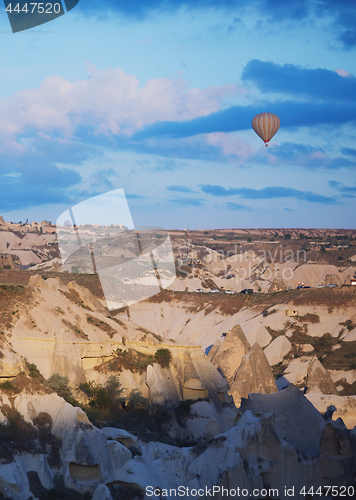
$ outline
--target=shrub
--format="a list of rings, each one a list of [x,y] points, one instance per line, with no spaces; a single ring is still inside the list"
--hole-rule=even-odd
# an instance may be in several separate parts
[[[114,359],[109,362],[107,366],[110,371],[121,371],[125,369],[135,372],[143,373],[149,364],[157,363],[164,368],[168,367],[171,360],[171,354],[169,349],[158,349],[154,355],[148,355],[137,351],[133,349],[129,349],[126,351],[119,348],[113,351]]]
[[[20,392],[20,390],[10,381],[8,380],[1,383],[0,384],[0,390],[4,391],[11,394],[16,394]]]
[[[141,392],[137,389],[133,389],[130,393],[128,399],[128,404],[133,406],[134,407],[146,408],[147,406],[147,402],[146,398],[143,397]]]
[[[112,410],[120,404],[121,404],[121,394],[123,390],[120,383],[118,375],[111,375],[104,386],[98,383],[93,380],[79,385],[79,389],[87,395],[89,399],[89,405],[100,410],[106,410],[110,409]]]
[[[265,317],[266,317],[277,312],[277,311],[278,310],[274,309],[270,311],[267,310],[269,309],[265,309],[262,313],[262,316]]]
[[[28,363],[26,360],[26,365],[29,371],[29,376],[32,378],[36,378],[41,380],[42,381],[44,380],[42,376],[35,363]]]
[[[168,368],[172,358],[170,350],[168,349],[161,348],[156,351],[155,355],[155,359],[159,365],[163,368]]]
[[[62,376],[58,373],[54,373],[46,382],[46,385],[59,395],[61,397],[72,404],[72,402],[74,399],[72,396],[71,389],[69,385],[69,380],[67,376]]]
[[[307,313],[306,315],[297,317],[297,319],[303,322],[308,322],[313,324],[318,323],[320,322],[320,318],[317,314],[311,313]]]

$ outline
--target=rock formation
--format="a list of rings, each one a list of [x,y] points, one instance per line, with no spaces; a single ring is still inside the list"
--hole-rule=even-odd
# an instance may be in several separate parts
[[[325,414],[329,408],[333,407],[337,409],[333,414],[333,419],[336,420],[340,417],[342,419],[348,429],[353,429],[356,425],[356,396],[348,396],[326,395],[314,393],[307,393],[306,397],[321,414]]]
[[[40,396],[21,395],[14,399],[14,408],[21,412],[29,423],[39,425],[39,415],[48,422],[52,421],[52,434],[47,434],[48,443],[57,443],[57,457],[54,463],[47,451],[41,454],[32,449],[27,453],[16,453],[0,466],[0,493],[14,500],[27,500],[32,496],[37,497],[54,487],[59,470],[66,487],[81,493],[87,492],[95,500],[111,500],[115,498],[143,498],[146,491],[150,497],[154,488],[161,488],[162,498],[173,498],[178,495],[170,492],[179,487],[212,491],[215,485],[214,497],[222,500],[227,497],[222,488],[246,490],[251,495],[253,489],[273,488],[279,491],[274,497],[286,500],[292,496],[284,490],[294,488],[294,498],[301,498],[307,496],[298,494],[304,486],[307,491],[313,485],[352,486],[355,470],[354,446],[355,440],[354,434],[348,431],[340,419],[335,422],[325,420],[296,387],[291,386],[277,394],[254,394],[244,401],[240,409],[241,417],[229,430],[213,438],[202,440],[198,446],[181,448],[157,442],[143,442],[122,429],[104,428],[100,431],[88,422],[80,409],[72,407],[55,395]],[[211,415],[212,408],[202,407],[197,412]],[[3,398],[2,404],[12,404]]]
[[[240,412],[244,412],[250,409],[256,416],[262,416],[273,412],[274,416],[273,429],[281,440],[285,440],[293,445],[296,450],[309,457],[316,457],[319,453],[319,445],[325,423],[324,419],[321,415],[296,386],[292,384],[287,388],[274,394],[250,394],[247,399],[243,399],[241,403]]]
[[[337,389],[329,373],[323,366],[318,359],[314,356],[308,366],[307,371],[307,379],[306,384],[307,388],[307,392],[338,395]]]
[[[273,366],[283,361],[284,357],[289,353],[292,348],[292,346],[288,339],[283,335],[281,335],[274,339],[264,350],[264,352],[270,365]]]
[[[263,394],[269,394],[277,391],[275,380],[269,363],[261,347],[256,343],[248,353],[243,356],[240,367],[238,369],[230,389],[230,394],[232,395],[235,405],[239,407],[241,398],[246,398],[248,394],[257,392]]]
[[[235,325],[226,335],[222,342],[218,341],[214,344],[208,356],[208,357],[216,368],[222,373],[229,385],[233,382],[237,371],[241,363],[243,357],[251,348],[251,347],[242,330],[240,325]]]

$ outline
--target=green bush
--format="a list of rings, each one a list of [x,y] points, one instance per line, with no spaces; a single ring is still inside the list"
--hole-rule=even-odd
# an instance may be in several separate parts
[[[155,355],[155,359],[159,365],[163,368],[168,368],[172,358],[171,353],[169,349],[161,348],[156,351]]]
[[[46,385],[59,395],[61,397],[74,406],[78,406],[78,402],[74,398],[72,395],[71,389],[69,385],[69,380],[67,376],[62,376],[58,373],[54,373],[46,382]]]
[[[171,352],[167,349],[158,349],[154,356],[145,354],[132,349],[125,351],[119,348],[112,352],[116,357],[108,363],[108,369],[111,371],[121,371],[125,369],[135,372],[143,373],[147,368],[147,366],[156,362],[163,368],[168,368],[171,361]]]
[[[143,397],[141,392],[137,389],[133,389],[130,393],[128,399],[128,404],[134,406],[132,407],[141,408],[146,408],[148,405],[147,399]]]
[[[10,381],[8,380],[1,383],[0,384],[0,390],[7,392],[11,394],[16,394],[20,392],[20,390]]]
[[[29,371],[29,376],[32,378],[38,379],[42,381],[44,380],[42,376],[35,363],[28,363],[26,360],[26,365]]]
[[[89,405],[100,410],[113,410],[121,404],[121,394],[123,390],[120,383],[118,376],[113,375],[109,377],[104,387],[93,380],[79,385],[79,389],[87,395],[89,399]]]

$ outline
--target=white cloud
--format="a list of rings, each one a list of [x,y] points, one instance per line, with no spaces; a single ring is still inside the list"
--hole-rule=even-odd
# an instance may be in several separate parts
[[[187,120],[212,113],[221,109],[224,98],[247,93],[244,88],[233,85],[212,86],[205,89],[188,89],[187,81],[180,78],[173,79],[163,78],[150,79],[143,86],[134,75],[127,74],[120,68],[108,68],[104,70],[98,70],[92,65],[87,64],[90,75],[87,79],[79,79],[72,82],[62,77],[54,75],[46,78],[39,88],[18,91],[9,98],[0,100],[0,136],[2,140],[22,149],[22,146],[13,142],[17,136],[26,132],[36,134],[40,131],[45,133],[58,132],[67,137],[72,136],[77,126],[91,126],[98,134],[122,134],[129,135],[141,127],[158,121],[173,120]]]
[[[228,133],[215,132],[217,133],[211,133],[206,135],[206,139],[209,144],[217,146],[221,148],[224,155],[229,156],[233,155],[235,162],[240,164],[244,162],[247,158],[255,155],[256,151],[254,147],[248,142],[238,137],[234,134]]]
[[[337,69],[336,72],[339,76],[346,77],[348,77],[353,76],[349,72],[343,69]]]

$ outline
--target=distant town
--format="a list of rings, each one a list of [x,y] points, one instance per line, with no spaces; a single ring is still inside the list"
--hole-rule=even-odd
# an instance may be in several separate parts
[[[46,220],[42,220],[41,222],[28,222],[28,220],[23,223],[22,221],[16,222],[6,222],[2,216],[0,216],[0,231],[10,231],[15,232],[17,231],[22,232],[42,234],[55,234],[57,226],[50,221]],[[107,228],[114,227],[121,230],[127,228],[123,225],[118,225],[114,226],[112,225],[86,224],[84,225],[78,225],[79,228],[86,229],[102,229]],[[64,229],[68,229],[72,227],[70,220],[65,222],[69,222],[60,228]]]
[[[0,215],[0,231],[15,231],[41,233],[56,233],[56,226],[49,221],[45,220],[38,222],[28,222],[28,219],[24,224],[22,221],[14,223],[15,222],[5,222],[4,218]]]

